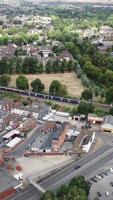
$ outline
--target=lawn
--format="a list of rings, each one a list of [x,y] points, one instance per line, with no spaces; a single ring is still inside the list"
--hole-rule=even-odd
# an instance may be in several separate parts
[[[29,80],[29,85],[34,79],[38,78],[42,79],[41,80],[45,85],[45,91],[48,92],[49,87],[50,83],[54,80],[58,80],[63,84],[67,86],[68,94],[69,95],[73,97],[77,97],[79,98],[81,94],[81,93],[84,89],[84,88],[80,80],[81,79],[78,79],[75,73],[59,73],[55,74],[37,74],[25,75],[28,80]],[[16,78],[19,76],[17,75],[11,75],[11,79],[10,86],[14,86],[15,88],[16,84]]]

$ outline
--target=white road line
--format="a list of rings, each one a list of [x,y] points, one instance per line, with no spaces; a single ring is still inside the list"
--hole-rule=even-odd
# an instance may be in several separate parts
[[[52,178],[55,177],[61,173],[61,171],[60,171],[55,174],[51,176],[53,177],[49,177],[49,178],[42,181],[41,184],[44,184],[45,183]],[[88,155],[87,156],[80,159],[81,160],[74,161],[76,162],[80,162],[84,160],[84,159],[88,159],[86,158],[92,155],[97,152],[98,152],[97,150],[96,152],[92,152]],[[71,166],[67,166],[65,169],[65,170],[68,169],[74,165],[74,163],[72,163]],[[110,150],[112,146],[109,147],[110,149],[107,150],[107,151],[104,152],[104,153],[108,151],[108,150]],[[107,144],[106,146],[108,146]],[[101,155],[103,155],[102,153]]]

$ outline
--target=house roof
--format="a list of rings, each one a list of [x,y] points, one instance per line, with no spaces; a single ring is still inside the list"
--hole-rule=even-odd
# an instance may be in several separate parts
[[[70,58],[68,59],[73,60],[73,56],[72,55],[69,51],[66,50],[62,52],[57,58],[57,59],[61,59]]]
[[[13,188],[19,185],[19,182],[11,175],[5,170],[4,170],[0,168],[0,192],[3,192],[11,188]]]

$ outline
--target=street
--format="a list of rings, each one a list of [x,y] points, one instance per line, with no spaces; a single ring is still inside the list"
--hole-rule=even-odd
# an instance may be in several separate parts
[[[74,164],[72,164],[59,172],[58,172],[50,177],[46,178],[45,179],[45,180],[39,182],[40,186],[47,190],[49,189],[55,191],[60,187],[60,185],[70,182],[68,181],[75,176],[82,175],[86,177],[86,178],[90,176],[90,174],[92,174],[100,169],[105,167],[109,161],[113,159],[113,146],[107,144],[95,152],[91,153],[78,161],[79,162],[75,162],[81,164],[81,168],[77,170],[74,169]],[[26,200],[24,199],[31,200],[36,200],[40,199],[40,192],[36,189],[31,186],[30,191],[30,196],[29,193],[29,189],[27,193],[27,188],[25,192],[18,196],[16,196],[13,198],[10,199],[13,200]]]

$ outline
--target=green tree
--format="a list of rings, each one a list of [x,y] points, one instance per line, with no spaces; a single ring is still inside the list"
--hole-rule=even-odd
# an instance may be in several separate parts
[[[61,94],[61,89],[62,85],[61,84],[58,80],[55,80],[51,82],[49,89],[49,94],[55,96],[60,96]]]
[[[78,106],[77,108],[77,112],[82,114],[86,114],[87,115],[89,113],[93,113],[94,107],[90,104],[85,102],[81,102]]]
[[[66,197],[69,191],[69,187],[67,185],[63,185],[58,189],[57,194],[57,198],[60,200],[64,199],[65,198],[66,200]]]
[[[6,86],[7,87],[8,86],[10,81],[11,81],[10,76],[4,74],[4,76],[3,74],[0,78],[0,85],[2,86]]]
[[[39,73],[43,73],[44,69],[43,67],[43,63],[39,63],[39,65],[37,67],[37,72]]]
[[[109,112],[110,115],[113,115],[113,107],[112,107]]]
[[[16,80],[16,86],[19,90],[20,89],[24,90],[29,89],[29,85],[28,80],[25,76],[20,75]]]
[[[46,64],[45,71],[47,73],[51,73],[53,70],[52,62],[49,60],[48,61]]]
[[[43,92],[45,87],[43,83],[42,83],[40,79],[35,79],[35,80],[31,82],[32,91],[34,92],[38,92],[39,93]]]
[[[52,191],[48,191],[45,193],[44,194],[41,198],[40,200],[58,200],[55,195]]]
[[[77,187],[78,186],[72,186],[69,190],[69,192],[67,196],[67,200],[88,200],[85,190]]]
[[[90,101],[93,97],[93,95],[91,91],[87,89],[83,91],[81,95],[82,98],[88,101],[89,99]]]
[[[37,71],[38,60],[36,58],[30,57],[26,57],[23,62],[22,67],[22,69],[23,67],[22,72],[26,74],[32,73],[31,74],[38,72]]]
[[[89,185],[83,176],[79,176],[74,178],[70,181],[69,186],[69,187],[72,186],[77,186],[77,188],[81,188],[81,189],[85,190],[86,194],[89,195],[90,187]]]
[[[113,101],[113,87],[109,87],[111,88],[107,90],[106,95],[106,102],[108,103],[112,103]]]
[[[0,74],[7,74],[8,72],[8,67],[7,60],[8,59],[4,58],[0,60]]]
[[[49,89],[49,94],[55,96],[66,96],[67,94],[67,90],[66,86],[62,85],[58,80],[55,80],[51,82]]]

